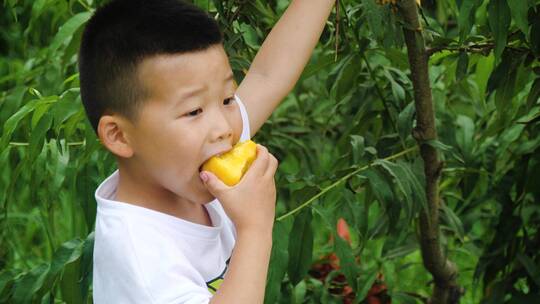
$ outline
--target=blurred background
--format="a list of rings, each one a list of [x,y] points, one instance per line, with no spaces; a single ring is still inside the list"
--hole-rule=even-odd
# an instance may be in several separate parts
[[[423,167],[416,140],[411,135],[416,116],[408,61],[403,34],[404,21],[396,5],[372,0],[340,0],[338,17],[334,10],[315,51],[298,84],[254,139],[267,146],[281,160],[277,175],[278,201],[273,247],[265,303],[428,303],[435,282],[421,261],[418,216],[426,202]],[[440,239],[444,254],[457,266],[458,292],[453,299],[465,303],[537,303],[540,296],[540,179],[535,175],[540,173],[540,0],[432,0],[421,3],[420,17],[429,58],[429,73],[439,139],[432,142],[444,164],[439,182],[440,200]],[[0,13],[0,303],[91,303],[93,231],[96,207],[94,192],[99,183],[116,169],[113,157],[101,146],[85,116],[80,97],[76,57],[83,27],[95,9],[107,1],[79,0],[3,0]],[[196,0],[196,4],[217,18],[225,35],[225,47],[239,84],[263,40],[290,2],[286,0]]]

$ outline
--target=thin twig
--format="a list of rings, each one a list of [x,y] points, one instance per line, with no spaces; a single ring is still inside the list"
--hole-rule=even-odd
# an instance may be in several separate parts
[[[376,76],[365,54],[368,50],[366,48],[365,52],[360,54],[365,63],[369,73],[374,83],[375,89],[377,94],[381,100],[383,107],[392,127],[396,133],[398,132],[397,127],[389,109],[387,102],[377,81]],[[352,26],[349,18],[344,7],[341,9],[346,12],[344,14],[347,25],[350,27]],[[355,31],[353,35],[352,33],[353,38],[360,49],[360,40]],[[405,147],[403,140],[400,140],[404,149]],[[338,1],[338,6],[340,3]]]
[[[372,161],[371,163],[362,167],[357,169],[341,178],[335,182],[321,190],[321,191],[306,201],[296,208],[289,212],[283,215],[276,219],[276,221],[280,221],[298,212],[302,209],[309,205],[313,202],[318,198],[327,192],[353,176],[358,173],[368,169],[369,168],[374,165]],[[418,149],[416,145],[415,147],[409,148],[400,152],[385,158],[382,160],[392,160],[400,157]]]
[[[30,145],[28,142],[9,142],[9,145],[12,146],[19,146],[26,147]],[[79,142],[70,142],[66,144],[69,146],[82,146],[86,145],[86,140]]]

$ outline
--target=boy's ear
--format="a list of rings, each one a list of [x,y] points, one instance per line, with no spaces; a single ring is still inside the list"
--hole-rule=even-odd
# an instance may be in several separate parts
[[[126,125],[127,121],[117,115],[103,115],[100,119],[98,125],[98,135],[100,140],[105,147],[114,154],[123,158],[130,158],[134,153],[127,133],[126,132],[127,127]]]

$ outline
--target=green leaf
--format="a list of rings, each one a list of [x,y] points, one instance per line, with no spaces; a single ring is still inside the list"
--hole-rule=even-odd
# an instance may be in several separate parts
[[[451,230],[456,233],[456,234],[463,243],[465,234],[462,222],[458,216],[447,206],[442,204],[442,208],[443,212],[442,214],[446,220],[446,222]]]
[[[363,213],[365,209],[365,204],[368,204],[364,200],[360,198],[361,194],[354,193],[343,186],[343,189],[338,191],[343,193],[344,202],[338,210],[334,212],[335,216],[332,220],[337,221],[340,217],[344,218],[347,222],[350,228],[351,240],[352,244],[357,244],[356,241],[357,239],[360,244],[364,241],[364,236],[363,232],[366,231],[362,222],[366,219]],[[358,239],[355,237],[358,236]]]
[[[321,56],[317,58],[319,60],[307,65],[305,69],[303,71],[301,76],[301,80],[299,80],[300,83],[304,80],[312,76],[317,74],[322,71],[322,70],[335,64],[334,56],[333,54],[329,54],[327,55]]]
[[[255,50],[258,50],[262,44],[259,42],[259,38],[256,30],[251,26],[247,24],[241,22],[239,31],[241,32],[245,42],[248,46]]]
[[[29,159],[30,161],[34,161],[37,156],[41,151],[46,140],[45,136],[47,132],[51,127],[52,123],[52,115],[49,113],[45,113],[36,126],[32,131],[30,139],[29,148],[30,148]]]
[[[425,185],[422,179],[418,177],[412,169],[410,164],[400,160],[396,163],[402,170],[409,182],[412,190],[412,194],[414,198],[414,202],[416,202],[415,207],[415,212],[419,211],[418,206],[422,208],[424,211],[428,211],[428,205],[425,190]]]
[[[35,293],[41,288],[47,276],[49,270],[49,266],[47,263],[43,263],[38,266],[34,267],[30,272],[23,275],[19,278],[15,280],[13,287],[13,303],[27,303],[31,301],[34,297]]]
[[[292,295],[291,300],[291,304],[300,304],[304,303],[304,301],[307,289],[307,285],[305,281],[301,281],[300,283],[295,286],[294,286]]]
[[[4,123],[2,138],[1,144],[0,148],[6,147],[11,138],[11,135],[18,125],[19,122],[30,112],[34,110],[34,108],[38,102],[38,100],[32,100],[27,103],[21,108]]]
[[[480,57],[476,65],[475,79],[478,86],[478,90],[482,97],[484,100],[486,96],[486,90],[489,77],[493,71],[494,61],[494,56],[490,52],[490,55]]]
[[[458,59],[456,71],[456,78],[458,81],[466,77],[468,69],[469,57],[467,53],[465,52],[460,52]]]
[[[375,0],[362,0],[362,5],[364,9],[364,13],[368,22],[369,27],[372,34],[376,39],[380,41],[384,37],[385,31],[384,16],[383,9],[380,5],[376,4]]]
[[[33,113],[31,120],[31,126],[30,124],[31,129],[34,129],[42,116],[48,111],[51,105],[49,104],[41,104],[36,107]]]
[[[502,85],[497,89],[495,96],[495,104],[499,113],[506,113],[512,105],[512,99],[515,94],[515,92],[517,69],[513,68],[505,72]]]
[[[351,135],[351,142],[352,148],[353,160],[354,164],[358,164],[361,160],[361,159],[365,152],[365,146],[364,137],[357,135]]]
[[[371,190],[375,196],[377,200],[386,210],[389,220],[389,224],[391,229],[397,227],[397,222],[399,218],[402,207],[398,205],[394,206],[396,202],[392,188],[393,184],[391,180],[388,180],[384,174],[377,173],[379,171],[372,168],[363,172],[362,175],[366,176],[368,180]],[[367,231],[364,231],[363,234],[367,234]],[[368,220],[370,218],[365,218]]]
[[[503,131],[499,138],[500,143],[497,150],[501,154],[505,152],[507,148],[513,144],[515,142],[516,142],[523,132],[525,128],[525,124],[515,124],[508,128]]]
[[[312,215],[310,210],[305,210],[295,217],[295,218],[289,241],[289,250],[288,273],[292,284],[295,285],[303,279],[312,263],[313,239],[313,230],[311,224]]]
[[[85,12],[79,13],[73,16],[62,25],[53,40],[48,50],[50,54],[54,54],[59,47],[64,44],[68,44],[77,30],[92,16],[93,12],[87,11],[89,12]]]
[[[83,300],[89,298],[90,286],[92,282],[93,266],[93,257],[94,241],[95,233],[91,232],[87,237],[82,246],[81,265],[80,277]]]
[[[336,79],[331,91],[337,100],[342,99],[355,85],[355,81],[358,75],[358,71],[360,68],[360,62],[359,57],[353,54],[348,57],[343,63],[342,67],[339,72]]]
[[[390,72],[386,69],[385,68],[384,73],[384,74],[389,81],[391,85],[391,87],[392,93],[396,101],[400,101],[405,99],[405,91],[403,87],[396,81]]]
[[[456,141],[457,145],[461,149],[463,157],[467,160],[469,160],[473,154],[474,142],[475,126],[473,121],[470,117],[463,115],[458,115],[456,121],[457,129],[455,133]]]
[[[210,6],[210,0],[195,0],[194,3],[195,4],[200,8],[206,10],[207,12]]]
[[[540,78],[536,78],[536,79],[531,87],[527,100],[527,108],[532,108],[540,99]]]
[[[443,143],[438,140],[428,140],[423,142],[423,143],[431,146],[442,151],[448,152],[457,160],[462,163],[466,162],[461,158],[453,147],[445,144]]]
[[[270,261],[265,292],[265,304],[277,303],[280,294],[281,284],[287,270],[289,255],[287,248],[287,244],[289,243],[290,221],[285,220],[279,221],[274,224],[273,233],[273,241]]]
[[[81,110],[83,110],[80,100],[80,90],[75,88],[71,88],[62,93],[58,101],[53,106],[51,109],[51,113],[54,119],[54,128],[58,131],[62,126],[66,127],[67,126],[62,124],[71,117],[76,114]]]
[[[66,265],[63,270],[60,282],[60,288],[62,295],[62,300],[68,303],[85,303],[85,299],[83,297],[80,279],[80,259]]]
[[[458,26],[459,26],[460,41],[464,41],[466,37],[469,33],[474,23],[475,17],[475,12],[478,7],[482,4],[483,0],[465,0],[459,8]]]
[[[495,42],[495,55],[496,61],[499,61],[501,55],[506,45],[508,32],[510,26],[511,20],[510,9],[506,0],[490,0],[487,7],[488,11],[488,20],[491,31],[493,34]]]
[[[529,1],[525,0],[521,0],[519,1],[512,1],[511,4],[510,9],[513,19],[517,26],[524,34],[528,34],[528,15]]]
[[[70,64],[70,61],[74,55],[76,55],[80,47],[82,35],[84,30],[84,26],[81,26],[73,33],[72,37],[67,45],[64,50],[64,52],[61,58],[61,64],[66,65]]]
[[[452,147],[445,144],[444,144],[438,140],[428,140],[424,142],[422,143],[424,143],[442,151],[452,151],[453,149]]]
[[[511,70],[516,68],[515,57],[511,56],[503,56],[502,60],[495,68],[492,72],[488,80],[486,93],[489,95],[493,92],[499,87],[503,85],[507,73]]]
[[[46,276],[39,284],[35,286],[35,291],[32,291],[40,297],[53,287],[58,277],[62,272],[68,264],[72,263],[80,258],[84,244],[79,238],[73,239],[62,244],[55,252],[52,260],[48,268]]]
[[[418,303],[417,298],[408,294],[404,292],[396,291],[398,292],[391,292],[390,294],[391,298],[397,302],[397,303],[406,304],[416,304]]]
[[[366,276],[366,275],[358,278],[358,283],[359,289],[356,295],[359,299],[364,299],[367,295],[377,277],[377,271],[373,270]]]
[[[394,248],[392,248],[386,252],[384,254],[383,258],[386,260],[390,260],[403,257],[406,256],[415,251],[418,250],[418,244],[413,242],[410,243],[402,246],[401,246]]]
[[[536,15],[533,15],[533,19],[530,30],[529,39],[529,40],[531,44],[531,48],[533,52],[536,56],[540,56],[540,9],[536,8]]]
[[[414,102],[411,102],[399,113],[398,118],[398,131],[400,136],[404,141],[408,138],[411,133],[413,126],[413,120],[415,112],[415,106]]]
[[[10,291],[15,277],[17,273],[14,270],[10,269],[5,269],[0,272],[0,301],[4,301],[4,297],[7,297]]]
[[[278,19],[274,12],[272,8],[268,3],[264,2],[261,0],[257,0],[255,1],[251,1],[247,3],[247,5],[254,9],[259,16],[258,17],[262,19],[265,23],[273,25],[277,20]]]
[[[338,236],[336,232],[333,232],[334,238],[334,246],[336,254],[340,260],[340,268],[346,277],[347,281],[354,291],[358,290],[357,279],[359,275],[360,271],[359,267],[356,263],[354,255],[351,248],[348,243]]]
[[[408,223],[412,220],[414,207],[413,195],[411,187],[410,181],[406,174],[401,167],[391,162],[381,159],[374,161],[374,165],[379,165],[387,171],[393,178],[398,188],[403,195],[406,203],[404,209],[406,214],[407,222]]]
[[[517,253],[517,258],[527,271],[529,275],[533,280],[537,286],[538,287],[540,287],[540,270],[532,259],[528,256],[521,253]]]

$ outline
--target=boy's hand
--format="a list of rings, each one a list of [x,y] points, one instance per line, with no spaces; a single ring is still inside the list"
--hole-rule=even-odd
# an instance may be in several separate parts
[[[257,157],[248,170],[237,185],[230,187],[221,182],[215,175],[210,172],[206,171],[201,172],[201,179],[206,187],[222,204],[225,211],[234,223],[239,234],[243,232],[253,231],[258,232],[271,232],[273,225],[275,214],[276,191],[274,177],[278,164],[277,159],[263,146],[257,144]]]

